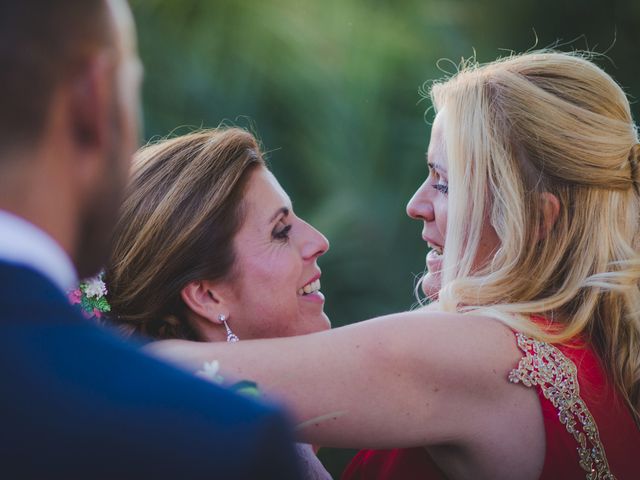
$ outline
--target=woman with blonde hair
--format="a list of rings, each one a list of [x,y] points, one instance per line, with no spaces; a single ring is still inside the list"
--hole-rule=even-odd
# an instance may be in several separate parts
[[[472,478],[477,479],[621,479],[636,478],[640,467],[640,210],[638,133],[624,92],[606,73],[581,55],[542,51],[516,55],[485,65],[465,64],[455,76],[432,85],[430,93],[436,113],[428,154],[429,174],[407,206],[407,214],[423,223],[422,237],[430,248],[422,289],[434,302],[427,307],[303,337],[250,342],[230,348],[173,341],[151,345],[151,352],[193,368],[216,358],[226,371],[255,379],[264,390],[283,399],[303,425],[301,436],[327,446],[377,449],[361,451],[344,474],[346,479]]]

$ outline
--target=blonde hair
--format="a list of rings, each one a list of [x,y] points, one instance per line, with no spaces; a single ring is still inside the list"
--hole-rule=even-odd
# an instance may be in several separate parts
[[[441,289],[438,300],[444,310],[495,316],[510,327],[549,342],[563,343],[581,334],[591,343],[640,426],[640,256],[638,252],[640,205],[638,186],[638,135],[625,94],[612,78],[582,55],[543,51],[508,57],[483,66],[469,63],[450,79],[433,85],[430,92],[436,112],[446,107],[444,143],[448,159],[450,195]],[[473,267],[482,228],[488,219],[500,239],[499,247],[487,265]],[[543,191],[551,193],[559,199],[560,211],[554,226],[540,239]],[[532,315],[545,316],[555,328],[543,330],[531,319]]]
[[[136,333],[155,338],[183,338],[197,340],[199,336],[187,320],[187,308],[179,293],[190,281],[223,279],[233,275],[234,256],[233,239],[242,224],[242,196],[251,171],[265,164],[256,140],[250,133],[238,128],[219,129],[202,131],[170,139],[143,148],[135,155],[132,178],[114,235],[112,251],[106,274],[113,319],[124,334]]]

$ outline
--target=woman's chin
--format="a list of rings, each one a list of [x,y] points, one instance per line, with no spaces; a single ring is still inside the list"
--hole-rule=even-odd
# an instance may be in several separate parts
[[[441,286],[441,280],[439,275],[435,275],[428,272],[423,278],[421,283],[421,287],[424,294],[432,301],[438,300],[438,296]]]
[[[324,296],[322,296],[322,302],[308,301],[306,296],[300,299],[297,318],[292,326],[296,331],[295,335],[300,335],[327,330],[331,328],[331,323],[328,317],[324,311]]]
[[[331,329],[331,323],[327,315],[326,315],[323,311],[315,321],[313,326],[317,327],[311,332],[310,333],[328,330]]]
[[[321,316],[322,318],[322,330],[326,330],[331,329],[331,322],[328,316],[323,312]]]
[[[312,318],[308,318],[305,320],[301,319],[301,321],[304,326],[296,335],[302,335],[324,331],[331,329],[331,324],[329,319],[327,315],[323,312],[318,315],[316,315]]]

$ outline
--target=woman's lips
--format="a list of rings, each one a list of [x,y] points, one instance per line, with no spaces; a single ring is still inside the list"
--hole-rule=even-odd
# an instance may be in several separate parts
[[[439,274],[442,269],[442,265],[443,257],[434,250],[430,250],[426,257],[426,262],[428,270],[430,274]]]
[[[298,290],[298,294],[301,295],[309,294],[314,292],[320,290],[321,286],[320,281],[320,276],[318,275]]]
[[[309,281],[302,287],[298,291],[298,295],[301,299],[315,303],[323,304],[325,300],[324,296],[320,290],[321,287],[320,282],[320,273],[318,273]]]
[[[321,291],[317,291],[312,293],[304,295],[298,297],[302,300],[321,304],[325,302],[325,298]]]

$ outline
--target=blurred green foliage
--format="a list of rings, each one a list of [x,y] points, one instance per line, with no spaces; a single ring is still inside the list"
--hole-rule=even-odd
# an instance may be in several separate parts
[[[640,95],[640,0],[486,0],[133,0],[146,76],[144,91],[145,135],[147,139],[202,126],[212,127],[224,122],[251,128],[261,139],[274,172],[293,200],[297,213],[325,233],[332,243],[331,251],[320,260],[327,311],[335,326],[412,307],[415,276],[423,271],[426,248],[420,237],[421,226],[405,216],[405,204],[427,174],[424,158],[429,135],[428,101],[420,102],[419,86],[454,70],[460,59],[476,54],[479,61],[489,61],[509,52],[558,45],[562,50],[591,49],[608,55],[596,60],[632,94]],[[337,477],[345,460],[333,453],[322,458]],[[638,102],[632,106],[638,119]]]

